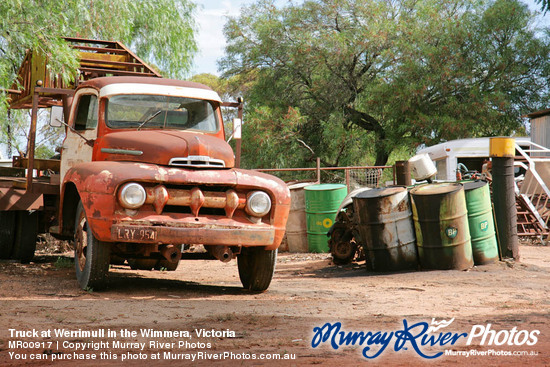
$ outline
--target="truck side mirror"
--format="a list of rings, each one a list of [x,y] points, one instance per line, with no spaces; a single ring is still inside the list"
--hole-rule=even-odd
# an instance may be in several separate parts
[[[233,121],[233,131],[231,135],[227,140],[228,144],[232,139],[241,139],[241,134],[242,120],[238,118],[234,118]]]
[[[241,139],[242,124],[242,120],[238,118],[234,118],[233,121],[233,138],[236,139]]]
[[[59,106],[51,106],[49,126],[54,127],[59,127],[63,126],[64,115],[63,112],[63,107]]]

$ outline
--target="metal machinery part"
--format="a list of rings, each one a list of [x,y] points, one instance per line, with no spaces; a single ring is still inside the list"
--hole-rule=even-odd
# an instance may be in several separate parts
[[[351,263],[356,256],[358,247],[353,234],[353,224],[349,217],[347,212],[341,211],[337,216],[334,224],[329,232],[329,247],[334,263],[338,265],[343,265]],[[349,211],[353,211],[351,204],[350,206],[346,207]]]
[[[345,197],[340,206],[334,223],[326,235],[329,236],[329,246],[330,252],[333,258],[333,262],[338,265],[343,265],[351,263],[354,259],[361,260],[365,258],[364,252],[355,239],[358,235],[354,227],[354,211],[352,198],[357,195],[367,190],[371,189],[365,187],[356,189],[351,192]]]

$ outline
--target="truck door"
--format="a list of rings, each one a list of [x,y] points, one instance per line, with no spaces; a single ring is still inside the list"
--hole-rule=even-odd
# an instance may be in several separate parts
[[[90,89],[81,89],[76,93],[71,110],[69,125],[73,127],[76,132],[71,129],[67,129],[67,134],[62,146],[61,161],[61,178],[63,179],[70,168],[80,163],[92,161],[93,142],[97,139],[98,105],[98,100],[97,91]]]

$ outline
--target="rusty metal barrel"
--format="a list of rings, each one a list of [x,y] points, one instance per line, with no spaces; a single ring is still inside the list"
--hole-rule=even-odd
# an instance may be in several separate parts
[[[464,270],[473,266],[473,260],[464,189],[461,184],[453,183],[442,183],[438,184],[430,184],[417,187],[411,190],[412,208],[420,264],[423,269],[451,269]]]
[[[493,218],[490,193],[489,186],[486,181],[477,180],[475,181],[463,182],[468,213],[469,230],[470,230],[473,255],[475,265],[482,265],[496,262],[499,258]]]
[[[410,186],[412,183],[410,167],[410,165],[408,161],[396,161],[395,164],[395,176],[397,185]]]
[[[288,251],[294,253],[303,253],[308,252],[307,231],[307,225],[305,207],[305,187],[306,187],[315,183],[310,182],[304,183],[296,183],[288,186],[291,196],[291,205],[289,215],[286,226],[285,236],[288,247]]]
[[[377,271],[394,271],[412,269],[417,268],[417,255],[414,229],[408,191],[403,187],[393,187],[389,188],[381,188],[365,191],[353,198],[354,210],[358,218],[358,228],[361,243],[367,254],[367,269]]]

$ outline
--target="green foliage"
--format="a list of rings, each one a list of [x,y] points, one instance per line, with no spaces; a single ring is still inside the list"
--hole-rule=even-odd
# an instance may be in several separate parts
[[[239,17],[231,19],[224,28],[228,43],[225,57],[220,64],[226,75],[255,79],[245,97],[256,111],[268,106],[271,114],[264,124],[273,124],[271,140],[283,139],[288,133],[280,128],[289,107],[298,110],[302,118],[293,138],[301,140],[329,165],[341,165],[345,162],[385,164],[398,146],[413,147],[457,138],[519,133],[523,133],[522,114],[544,107],[548,94],[548,87],[550,42],[545,33],[533,30],[531,15],[525,5],[515,0],[478,1],[474,0],[446,1],[442,0],[394,1],[311,0],[278,8],[270,1],[261,1],[243,10]],[[276,161],[275,150],[262,150],[266,161]],[[287,152],[285,159],[291,164],[292,159]]]
[[[65,78],[75,73],[78,65],[77,56],[61,38],[65,36],[120,41],[132,48],[137,55],[157,66],[168,76],[182,78],[190,69],[193,56],[197,49],[194,37],[195,24],[193,16],[195,5],[187,0],[119,0],[115,1],[103,0],[90,1],[84,0],[68,0],[64,1],[50,0],[4,0],[0,4],[0,86],[10,87],[26,49],[37,50],[49,57],[49,66],[53,73],[62,73]]]
[[[242,160],[241,164],[243,167],[266,168],[284,168],[305,160],[310,156],[309,151],[298,141],[299,131],[303,118],[297,110],[291,108],[287,110],[285,115],[280,111],[275,111],[271,108],[266,106],[263,106],[246,111],[246,122],[243,127],[242,136],[243,134]],[[294,152],[289,156],[288,152]]]
[[[116,0],[63,0],[2,0],[0,4],[0,88],[18,87],[13,83],[27,49],[36,50],[48,57],[48,67],[54,75],[59,74],[66,81],[74,80],[78,65],[77,53],[61,37],[79,37],[122,42],[141,58],[160,69],[161,73],[168,77],[183,78],[191,68],[193,56],[198,49],[194,38],[195,24],[193,13],[196,7],[190,0]],[[5,94],[0,92],[0,123],[4,132],[2,140],[12,139],[5,134],[6,106]],[[17,131],[20,125],[12,127]],[[52,153],[44,150],[43,154]]]
[[[63,269],[70,268],[74,267],[74,259],[69,258],[65,257],[58,257],[54,265],[57,269]]]

